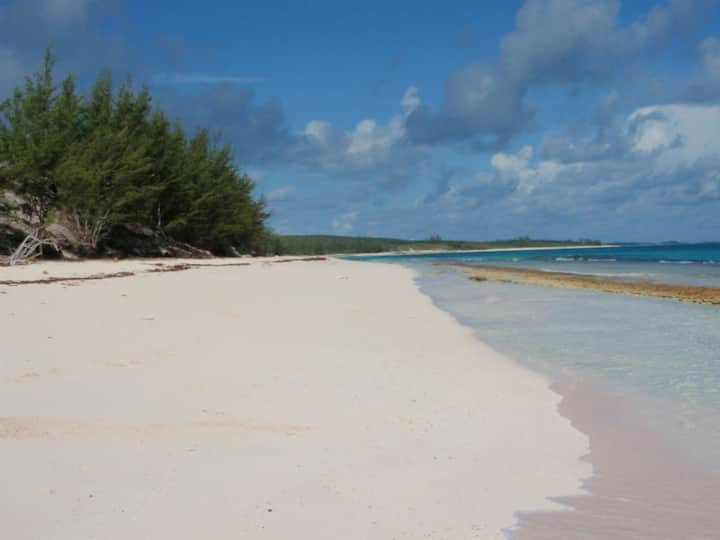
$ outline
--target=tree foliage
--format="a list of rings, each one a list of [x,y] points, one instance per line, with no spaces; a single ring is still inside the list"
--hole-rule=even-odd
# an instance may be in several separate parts
[[[158,237],[181,241],[220,254],[257,251],[268,239],[265,223],[268,216],[264,202],[253,198],[254,182],[238,169],[231,148],[212,138],[206,128],[189,138],[180,125],[172,123],[160,108],[154,106],[148,88],[135,90],[130,79],[116,86],[109,71],[101,72],[87,95],[78,94],[72,75],[56,85],[53,77],[54,57],[48,50],[42,68],[0,105],[0,191],[11,192],[18,208],[0,210],[25,223],[37,238],[42,239],[50,223],[59,222],[72,229],[77,242],[89,253],[97,253],[118,243],[128,226],[141,227]]]
[[[409,253],[423,251],[479,250],[505,248],[556,247],[587,245],[602,245],[598,240],[566,240],[562,241],[552,240],[532,239],[525,237],[505,240],[485,241],[447,240],[432,238],[417,241],[404,239],[318,235],[280,235],[273,238],[274,245],[271,249],[275,252],[289,255],[356,254],[361,253],[404,252]]]
[[[13,96],[4,102],[0,111],[2,117],[0,135],[0,161],[3,165],[1,172],[4,180],[3,186],[12,190],[21,197],[22,203],[19,209],[29,225],[38,233],[42,233],[49,214],[57,201],[57,186],[55,171],[62,160],[66,137],[62,126],[66,116],[53,83],[53,70],[55,59],[47,50],[42,68],[33,76],[26,79],[24,87],[15,89]],[[72,86],[72,80],[67,80],[63,88]]]

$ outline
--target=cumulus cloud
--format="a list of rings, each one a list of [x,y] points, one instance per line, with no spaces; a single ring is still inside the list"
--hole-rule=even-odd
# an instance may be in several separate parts
[[[410,142],[406,135],[405,119],[409,110],[421,102],[416,88],[410,86],[399,100],[401,111],[384,123],[371,118],[361,120],[350,130],[339,129],[332,123],[320,120],[310,120],[300,132],[290,129],[280,99],[262,101],[257,98],[255,90],[239,84],[211,84],[196,93],[180,93],[167,86],[161,86],[157,98],[169,112],[191,130],[203,126],[212,126],[220,131],[224,138],[232,142],[234,150],[242,166],[260,166],[283,167],[348,179],[361,179],[377,185],[391,187],[400,179],[405,180],[430,156],[430,149]]]
[[[647,171],[658,175],[671,174],[710,162],[720,163],[720,141],[716,139],[717,127],[720,123],[720,106],[667,105],[663,106],[646,107],[636,111],[629,116],[627,124],[627,134],[631,148],[634,152],[651,159],[652,167]]]
[[[417,89],[411,86],[406,89],[400,101],[402,112],[395,115],[383,124],[374,119],[365,119],[358,122],[352,130],[346,131],[338,129],[328,122],[314,120],[307,123],[300,138],[289,151],[294,163],[303,167],[332,174],[342,174],[350,177],[361,173],[366,180],[376,174],[378,183],[389,182],[408,175],[412,171],[416,170],[417,165],[430,156],[430,149],[410,142],[407,137],[405,118],[410,112],[420,105],[420,98]]]
[[[593,237],[608,240],[693,240],[718,238],[720,226],[716,216],[720,214],[720,149],[709,134],[720,121],[720,106],[664,105],[637,109],[612,126],[613,135],[625,148],[622,153],[586,160],[581,151],[574,160],[560,161],[543,156],[535,147],[525,146],[513,152],[497,152],[491,155],[489,170],[451,169],[441,171],[436,186],[427,197],[376,207],[356,198],[353,210],[362,216],[362,222],[356,219],[353,232],[365,234],[386,234],[422,238],[436,231],[448,237],[481,238],[507,238],[523,234],[559,238]],[[574,143],[579,147],[585,143],[578,138]]]
[[[476,138],[480,149],[486,149],[506,143],[512,136],[530,125],[534,114],[532,106],[526,102],[527,93],[533,86],[551,83],[580,82],[608,77],[618,62],[626,62],[645,50],[662,44],[689,25],[698,13],[690,0],[676,0],[654,8],[643,18],[628,26],[622,26],[618,19],[620,4],[618,0],[527,0],[516,16],[515,30],[502,39],[500,55],[494,63],[486,64],[476,62],[450,74],[447,81],[444,104],[436,111],[424,106],[418,107],[408,119],[409,135],[415,142],[436,143]]]
[[[440,142],[461,140],[473,137],[483,137],[482,148],[498,146],[508,140],[510,136],[528,124],[533,117],[533,110],[522,100],[525,90],[496,66],[474,63],[450,75],[447,82],[445,104],[442,110],[435,112],[429,106],[419,105],[407,119],[407,128],[412,141],[421,144],[435,144]]]
[[[543,228],[574,222],[578,234],[606,235],[610,231],[632,231],[636,220],[652,224],[654,240],[673,238],[673,227],[692,227],[702,214],[703,206],[720,210],[720,144],[712,136],[720,122],[720,106],[666,105],[641,108],[628,115],[618,128],[617,139],[623,141],[624,151],[601,159],[584,159],[584,152],[577,152],[575,160],[562,161],[540,156],[536,159],[534,150],[527,146],[515,153],[497,152],[491,158],[491,170],[457,183],[436,203],[438,207],[454,214],[483,215],[509,227],[514,219]],[[585,144],[579,139],[577,146]]]

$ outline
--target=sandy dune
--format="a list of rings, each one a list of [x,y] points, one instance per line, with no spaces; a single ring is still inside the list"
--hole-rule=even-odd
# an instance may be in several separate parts
[[[545,380],[493,352],[416,290],[410,270],[398,266],[332,260],[275,265],[255,260],[250,266],[206,268],[95,281],[0,287],[0,476],[0,537],[11,539],[333,539],[442,539],[503,538],[502,529],[513,526],[516,511],[555,507],[546,497],[578,494],[581,479],[590,475],[590,465],[577,459],[587,452],[587,439],[556,412],[559,398]],[[0,268],[0,281],[148,269],[146,262],[38,264],[22,268]]]

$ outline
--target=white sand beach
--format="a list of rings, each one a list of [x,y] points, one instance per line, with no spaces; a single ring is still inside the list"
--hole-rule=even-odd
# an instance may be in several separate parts
[[[549,381],[491,350],[418,291],[411,270],[399,266],[328,259],[277,264],[253,259],[248,266],[210,266],[169,273],[146,273],[153,261],[50,263],[0,269],[0,281],[20,281],[132,271],[137,275],[100,280],[0,286],[0,498],[0,537],[16,540],[76,539],[434,539],[505,538],[502,531],[513,526],[517,512],[561,508],[547,498],[578,495],[592,467],[580,458],[588,452],[588,439],[557,412],[560,396],[549,389]]]

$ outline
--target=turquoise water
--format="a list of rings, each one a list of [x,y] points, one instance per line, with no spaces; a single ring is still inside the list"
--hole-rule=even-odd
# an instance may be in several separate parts
[[[660,282],[693,284],[720,287],[720,244],[699,244],[695,245],[649,246],[632,246],[535,250],[516,250],[492,252],[484,251],[465,253],[406,254],[402,255],[357,257],[363,260],[382,260],[386,262],[460,262],[536,269],[548,271],[557,271]]]
[[[461,271],[434,266],[430,262],[455,260],[587,273],[634,274],[630,278],[720,286],[720,245],[708,246],[689,246],[585,249],[441,255],[385,258],[384,262],[399,262],[417,269],[419,285],[441,308],[451,313],[462,323],[475,329],[479,338],[503,353],[534,369],[552,376],[589,375],[606,381],[652,403],[644,413],[654,427],[664,430],[683,443],[699,458],[714,466],[720,465],[720,307],[691,304],[656,298],[627,296],[584,290],[559,289],[534,286],[471,281]]]
[[[500,260],[523,259],[528,261],[539,260],[552,260],[558,257],[611,262],[615,260],[628,261],[637,261],[691,263],[709,263],[720,264],[720,243],[704,243],[706,244],[640,245],[604,247],[606,246],[550,249],[529,249],[496,251],[450,252],[415,254],[402,254],[390,256],[396,260],[479,260]],[[378,255],[352,257],[362,259],[377,259]]]

